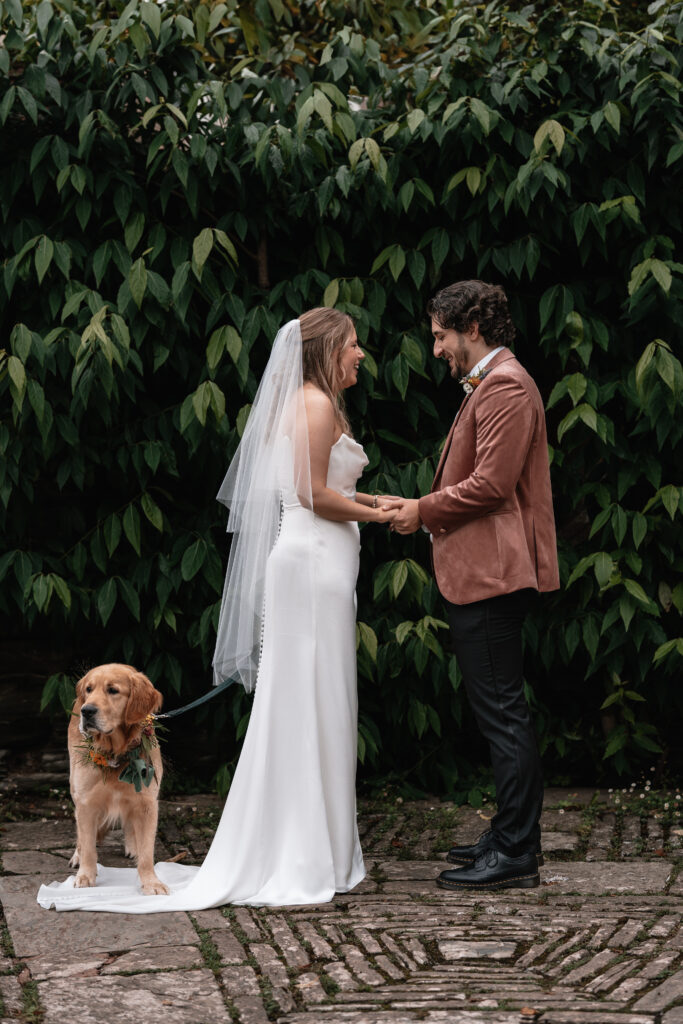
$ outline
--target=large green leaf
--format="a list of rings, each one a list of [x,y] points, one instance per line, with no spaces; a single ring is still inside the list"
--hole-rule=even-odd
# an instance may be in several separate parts
[[[203,539],[199,538],[189,547],[185,551],[182,558],[181,567],[182,578],[187,581],[191,580],[197,573],[203,565],[207,555],[207,546]]]
[[[147,286],[147,272],[144,257],[139,257],[132,266],[128,278],[128,282],[131,294],[137,306],[141,307]]]

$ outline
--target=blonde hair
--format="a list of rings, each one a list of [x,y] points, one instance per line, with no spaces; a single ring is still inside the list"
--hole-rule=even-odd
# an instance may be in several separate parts
[[[304,382],[310,382],[330,398],[335,412],[335,417],[342,431],[351,435],[351,428],[346,414],[342,389],[343,375],[340,363],[341,355],[354,329],[353,321],[349,315],[334,309],[317,307],[303,313],[299,318],[302,341],[302,365]]]

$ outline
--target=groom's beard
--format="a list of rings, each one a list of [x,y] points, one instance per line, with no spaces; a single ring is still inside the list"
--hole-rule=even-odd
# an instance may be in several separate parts
[[[467,368],[470,362],[469,359],[469,354],[466,350],[454,356],[452,374],[455,379],[460,379],[467,376],[468,370]]]

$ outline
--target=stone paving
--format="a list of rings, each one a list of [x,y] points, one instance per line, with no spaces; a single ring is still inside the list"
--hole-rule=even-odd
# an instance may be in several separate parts
[[[8,810],[0,834],[4,918],[0,965],[0,1023],[147,1024],[400,1024],[421,1021],[449,1024],[683,1024],[683,847],[680,815],[655,811],[650,797],[641,814],[636,799],[588,790],[547,790],[543,820],[545,861],[540,889],[464,895],[441,891],[433,884],[451,840],[475,838],[491,813],[435,801],[361,803],[360,825],[369,877],[352,892],[320,906],[271,909],[228,908],[150,916],[47,912],[36,906],[35,895],[40,882],[66,877],[74,840],[72,810],[64,789],[10,791],[5,783]],[[190,863],[202,860],[221,809],[216,797],[196,796],[163,801],[157,858],[181,855]],[[111,833],[100,852],[101,862],[122,865],[121,833]]]

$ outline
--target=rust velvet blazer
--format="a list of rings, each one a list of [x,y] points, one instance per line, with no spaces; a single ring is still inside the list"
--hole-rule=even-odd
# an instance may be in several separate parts
[[[433,536],[433,562],[438,588],[451,604],[465,604],[527,588],[548,592],[560,587],[543,402],[535,383],[508,348],[496,354],[486,367],[490,372],[461,405],[445,443],[430,494],[419,500],[420,517]]]

